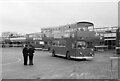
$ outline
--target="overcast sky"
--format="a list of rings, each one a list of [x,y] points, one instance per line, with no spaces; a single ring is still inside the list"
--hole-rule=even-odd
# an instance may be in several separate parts
[[[69,0],[70,1],[60,0],[58,1],[54,0],[50,1],[50,0],[29,0],[4,0],[2,1],[1,1],[0,5],[2,9],[2,13],[0,14],[2,17],[1,24],[2,32],[9,31],[23,33],[39,32],[41,28],[46,27],[50,27],[57,26],[61,25],[70,24],[80,21],[89,21],[94,23],[95,25],[95,27],[104,27],[117,26],[118,24],[118,2],[116,1],[97,2],[93,1],[89,2],[85,1],[81,1]]]

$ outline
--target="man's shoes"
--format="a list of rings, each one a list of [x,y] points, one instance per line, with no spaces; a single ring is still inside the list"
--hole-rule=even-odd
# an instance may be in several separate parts
[[[34,64],[30,64],[28,65],[32,65]]]
[[[26,65],[28,64],[23,64]]]

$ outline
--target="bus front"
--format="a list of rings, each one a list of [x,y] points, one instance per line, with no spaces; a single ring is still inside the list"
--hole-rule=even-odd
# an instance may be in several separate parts
[[[76,52],[75,58],[79,59],[83,59],[92,60],[94,56],[94,51],[92,46],[88,46],[86,41],[82,40],[78,40],[78,42],[77,40],[75,44]]]

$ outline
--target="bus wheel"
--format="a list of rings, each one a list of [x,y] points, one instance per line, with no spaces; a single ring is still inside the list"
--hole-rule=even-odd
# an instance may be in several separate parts
[[[55,51],[53,49],[52,54],[53,58],[55,55]]]
[[[66,57],[69,61],[70,59],[70,53],[68,51],[66,54]]]

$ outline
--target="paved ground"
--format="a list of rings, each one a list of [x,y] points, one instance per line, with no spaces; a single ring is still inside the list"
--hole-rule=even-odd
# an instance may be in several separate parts
[[[115,54],[111,51],[107,52],[97,52],[95,53],[95,57],[92,61],[78,60],[68,60],[64,58],[58,57],[52,57],[50,53],[48,52],[36,51],[34,57],[34,65],[32,66],[24,66],[23,63],[22,51],[21,53],[22,48],[3,48],[2,51],[2,65],[1,63],[2,69],[2,78],[5,79],[34,79],[38,78],[45,79],[108,79],[113,78],[117,79],[118,77],[118,65],[117,60],[114,60],[112,66],[112,73],[111,70],[111,62],[109,57],[113,56]]]

